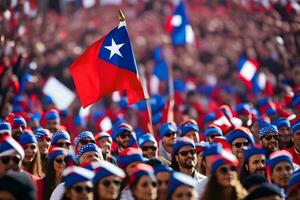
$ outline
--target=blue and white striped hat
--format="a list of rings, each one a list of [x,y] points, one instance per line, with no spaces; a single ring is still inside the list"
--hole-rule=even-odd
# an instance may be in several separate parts
[[[260,138],[264,137],[266,135],[273,133],[277,133],[277,134],[279,133],[277,127],[274,125],[269,124],[265,124],[262,128],[259,129],[259,134]]]

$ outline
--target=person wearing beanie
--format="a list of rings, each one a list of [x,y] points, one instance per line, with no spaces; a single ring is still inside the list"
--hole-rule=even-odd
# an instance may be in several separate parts
[[[158,185],[157,196],[158,194],[158,200],[162,200],[167,199],[167,198],[166,194],[170,178],[171,175],[173,171],[172,168],[169,167],[165,165],[161,162],[161,163],[153,165],[154,170]]]
[[[205,141],[200,141],[202,142],[195,143],[197,159],[197,163],[195,167],[196,171],[197,171],[202,174],[205,174],[204,159],[203,154],[204,148],[206,148],[209,144],[209,143]]]
[[[23,168],[32,175],[40,178],[43,177],[42,167],[41,162],[40,153],[37,145],[37,141],[35,136],[30,130],[26,130],[20,135],[19,140],[19,142],[23,149],[24,149],[25,155],[25,156],[22,163]]]
[[[264,177],[266,177],[266,151],[260,146],[262,145],[256,145],[256,146],[245,148],[244,153],[244,159],[243,163],[241,167],[240,176],[240,180],[242,181],[248,176],[254,174],[259,174],[263,176]]]
[[[112,152],[112,155],[116,157],[118,157],[119,153],[124,149],[128,148],[130,146],[130,142],[133,137],[134,131],[131,125],[127,123],[123,122],[118,127],[115,133],[113,133],[113,139],[116,143],[118,147],[115,151]]]
[[[18,141],[19,139],[19,137],[22,133],[27,127],[27,124],[25,119],[21,116],[15,115],[17,116],[14,116],[12,127],[12,136],[14,139]]]
[[[204,147],[202,155],[203,156],[203,160],[201,168],[202,168],[204,172],[202,174],[206,175],[208,177],[210,174],[210,170],[212,162],[212,157],[213,159],[214,155],[220,154],[223,150],[223,148],[221,144],[217,143],[212,143]]]
[[[279,189],[276,185],[269,183],[263,183],[250,193],[248,194],[244,200],[251,200],[266,199],[279,200],[283,200],[283,197],[281,193],[280,188]]]
[[[94,187],[94,200],[114,200],[119,198],[121,190],[121,185],[125,177],[125,174],[123,170],[115,165],[109,162],[102,160],[97,162],[92,163],[92,165],[95,170],[95,175],[93,179]]]
[[[0,122],[0,135],[5,134],[12,135],[12,131],[11,126],[8,122]]]
[[[289,148],[293,145],[292,138],[291,125],[288,119],[284,118],[278,118],[280,119],[276,120],[274,124],[275,124],[278,130],[280,136],[279,139],[279,149],[284,149]]]
[[[251,109],[250,105],[246,103],[242,103],[242,104],[237,105],[235,109],[237,116],[242,122],[242,126],[245,127],[250,128],[252,124],[252,118]]]
[[[101,132],[97,134],[96,133],[95,139],[96,143],[102,151],[103,156],[104,160],[108,161],[114,164],[117,164],[117,161],[115,157],[111,155],[112,143],[112,138],[110,134],[106,132]]]
[[[133,169],[132,174],[129,179],[129,183],[130,189],[135,200],[156,200],[157,198],[157,183],[153,168],[149,165],[142,163],[136,165]]]
[[[263,148],[267,151],[267,158],[273,152],[279,149],[279,138],[280,136],[277,127],[268,123],[265,123],[259,130],[260,143],[261,143]]]
[[[185,199],[194,200],[198,199],[198,195],[196,190],[196,186],[197,184],[194,179],[187,175],[179,172],[173,172],[171,175],[169,182],[169,183],[166,194],[167,198],[165,199],[176,200]]]
[[[77,155],[78,160],[80,164],[93,162],[96,161],[103,160],[103,156],[101,150],[97,145],[93,143],[89,143],[89,144],[84,145],[79,151]]]
[[[199,128],[197,122],[193,119],[188,119],[181,124],[179,128],[180,130],[180,136],[183,137],[185,136],[190,138],[194,140],[195,143],[199,142]]]
[[[75,138],[74,142],[75,152],[78,152],[81,148],[83,146],[87,144],[94,143],[95,145],[95,139],[93,133],[89,131],[84,131],[80,133],[79,133],[77,137]]]
[[[290,200],[299,200],[300,194],[300,169],[299,169],[295,171],[294,172],[289,180],[288,184],[287,193],[287,199]]]
[[[70,150],[71,143],[70,140],[70,136],[68,132],[66,131],[61,130],[52,135],[51,141],[51,145],[52,145],[65,148],[65,149]]]
[[[61,128],[60,127],[60,117],[58,111],[54,109],[52,109],[47,112],[46,111],[45,118],[46,124],[45,128],[47,129],[53,134],[57,133]]]
[[[227,136],[227,140],[231,145],[232,150],[233,154],[237,157],[240,163],[244,162],[243,161],[243,157],[244,147],[253,146],[255,145],[254,139],[252,134],[248,128],[243,127],[239,127],[230,132]]]
[[[292,161],[292,157],[290,153],[284,150],[277,150],[271,154],[267,163],[267,164],[270,169],[270,177],[272,182],[282,189],[282,193],[285,193],[286,190],[288,185],[288,182],[294,170],[294,166]]]
[[[43,128],[39,128],[34,131],[34,134],[37,140],[38,144],[38,146],[41,157],[42,168],[43,172],[45,172],[46,166],[48,162],[47,159],[48,155],[48,151],[51,143],[51,136],[49,130]]]
[[[139,146],[143,152],[143,156],[149,159],[156,157],[157,157],[157,150],[158,148],[157,143],[154,137],[151,133],[145,133],[147,134],[143,134],[138,140],[138,142]]]
[[[209,126],[205,129],[204,134],[207,142],[208,141],[210,143],[212,143],[215,138],[215,137],[222,136],[223,136],[223,132],[222,131],[219,127],[212,125]]]
[[[176,142],[176,138],[178,129],[176,124],[174,123],[176,122],[169,122],[161,125],[159,133],[160,139],[158,146],[159,146],[158,154],[166,160],[169,161],[171,161],[171,155],[173,150],[173,146]]]
[[[87,169],[81,167],[75,166],[70,166],[63,171],[63,174],[65,182],[65,191],[62,200],[76,200],[78,199],[93,200],[94,196],[93,193],[93,185],[94,187],[92,180],[95,174],[91,171]]]
[[[223,149],[222,154],[216,155],[212,158],[211,172],[211,176],[210,176],[204,192],[200,198],[201,200],[220,199],[228,200],[233,199],[243,199],[247,195],[247,191],[243,188],[238,178],[237,169],[239,162],[237,158],[231,153]]]
[[[300,123],[297,123],[293,125],[291,129],[292,129],[292,134],[293,146],[287,149],[286,149],[293,157],[293,162],[300,166]]]

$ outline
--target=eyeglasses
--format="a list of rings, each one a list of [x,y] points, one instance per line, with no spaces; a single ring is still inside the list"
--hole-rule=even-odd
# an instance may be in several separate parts
[[[184,196],[188,197],[189,200],[193,195],[192,192],[185,192],[187,193],[181,192],[183,193],[179,193],[175,195],[178,199],[180,199],[184,198]]]
[[[163,184],[168,185],[169,184],[169,180],[161,181],[163,180],[157,180],[159,186],[161,186]]]
[[[178,154],[183,155],[181,156],[186,156],[190,153],[192,156],[196,154],[196,150],[194,149],[192,149],[190,150],[178,152]]]
[[[209,135],[210,138],[213,139],[216,137],[220,136],[218,135]]]
[[[84,190],[88,193],[92,192],[93,188],[88,186],[75,186],[71,188],[75,190],[75,192],[80,193],[84,191]]]
[[[229,171],[234,172],[232,171],[236,171],[236,167],[232,166],[228,167],[224,166],[220,168],[220,172],[223,174],[227,174]]]
[[[120,186],[122,182],[119,180],[114,180],[112,181],[105,179],[102,181],[101,182],[106,188],[110,187],[111,184],[115,184],[114,185],[119,187]]]
[[[166,132],[165,137],[167,137],[176,136],[176,132],[173,132],[171,131],[167,133]]]
[[[249,146],[249,143],[247,142],[238,142],[232,145],[235,146],[237,148],[241,148],[242,146],[245,147]]]
[[[60,142],[56,144],[56,146],[61,147],[62,147],[66,146],[67,148],[72,144],[68,142]]]
[[[156,186],[157,188],[157,183],[155,182],[150,182],[148,181],[141,184],[142,189],[143,188],[146,188],[150,185],[155,188]]]
[[[95,144],[95,141],[93,140],[87,140],[83,139],[85,140],[80,140],[80,142],[83,146],[84,145],[92,143]]]
[[[68,159],[66,158],[56,158],[55,161],[56,163],[61,164],[62,162],[67,163]]]
[[[127,132],[120,134],[120,138],[123,139],[127,138],[126,137],[130,138],[131,134]]]
[[[18,157],[16,156],[3,156],[1,157],[0,158],[1,162],[6,165],[7,164],[11,161],[13,161],[14,164],[20,164],[18,163],[22,160]]]
[[[281,135],[268,135],[263,137],[268,141],[272,140],[273,137],[275,140],[279,140],[280,136]]]
[[[153,146],[143,146],[141,147],[142,151],[148,151],[149,149],[153,151],[156,151],[157,149],[157,147]]]
[[[25,149],[30,148],[31,150],[35,150],[37,148],[36,145],[24,145],[23,148]]]

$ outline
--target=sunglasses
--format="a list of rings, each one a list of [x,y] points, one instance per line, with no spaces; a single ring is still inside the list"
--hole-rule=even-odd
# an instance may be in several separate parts
[[[268,135],[263,137],[268,141],[272,140],[273,137],[275,140],[279,140],[280,136],[281,135]]]
[[[233,172],[237,170],[236,167],[232,166],[228,167],[224,166],[220,168],[220,172],[225,175],[226,174],[229,172]]]
[[[14,164],[20,164],[18,163],[22,160],[18,157],[16,156],[2,156],[4,157],[0,157],[1,162],[6,165],[7,164],[11,161],[13,161]]]
[[[209,135],[210,138],[213,139],[216,137],[220,136],[218,135]]]
[[[143,146],[141,147],[142,151],[148,151],[149,149],[153,151],[156,151],[157,149],[157,147],[153,146]]]
[[[92,192],[93,188],[88,186],[75,186],[71,188],[74,189],[75,192],[80,193],[84,191],[84,190],[88,193]]]
[[[55,145],[59,147],[64,147],[64,146],[68,147],[72,144],[68,142],[60,142]]]
[[[35,150],[37,147],[34,145],[24,145],[24,147],[23,145],[24,149],[30,148],[31,150]]]
[[[68,159],[66,158],[56,158],[55,161],[56,163],[60,164],[64,162],[65,163],[67,163]]]
[[[150,185],[155,188],[156,186],[157,188],[157,183],[155,182],[150,182],[148,181],[141,184],[142,189],[143,188],[146,188]]]
[[[167,133],[166,132],[165,137],[167,137],[176,136],[176,132],[171,132],[171,131]]]
[[[95,141],[93,140],[80,140],[80,143],[83,145],[90,144],[91,143],[95,144]]]
[[[106,188],[110,187],[111,184],[115,184],[114,185],[119,187],[120,186],[122,182],[119,180],[114,180],[112,181],[105,179],[101,182]]]
[[[178,152],[178,154],[183,155],[181,156],[186,156],[190,153],[192,156],[196,154],[196,150],[194,149],[192,149],[190,150]]]
[[[241,148],[242,146],[245,147],[249,146],[249,143],[247,142],[238,142],[232,145],[235,146],[237,148]]]
[[[181,193],[176,194],[176,197],[179,199],[183,199],[181,198],[187,197],[189,199],[194,195],[190,192],[186,192],[186,193],[183,192]]]
[[[164,184],[167,185],[169,184],[169,180],[164,181],[158,180],[157,179],[158,183],[159,187],[160,186]]]
[[[47,137],[43,139],[47,142],[50,142],[52,140],[48,137]]]
[[[120,138],[123,139],[127,138],[126,137],[130,138],[131,134],[129,133],[122,133],[121,135],[120,133]]]

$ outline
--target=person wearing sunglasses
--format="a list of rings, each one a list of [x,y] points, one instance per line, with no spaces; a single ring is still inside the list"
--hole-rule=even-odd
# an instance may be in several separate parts
[[[169,161],[171,161],[171,155],[173,150],[173,146],[176,142],[177,133],[178,129],[176,124],[174,123],[176,122],[167,122],[169,123],[162,124],[159,132],[160,140],[158,145],[159,147],[158,154],[166,160]]]
[[[35,130],[34,133],[38,143],[38,147],[41,155],[41,160],[43,173],[44,171],[45,173],[44,169],[45,170],[48,163],[48,158],[47,160],[48,155],[48,151],[50,147],[51,141],[51,136],[49,130],[43,128],[39,128]]]
[[[149,159],[157,157],[157,143],[154,137],[151,133],[146,133],[140,137],[138,141],[139,145],[143,152],[143,156]]]
[[[112,138],[110,134],[106,132],[99,132],[95,137],[96,143],[102,151],[102,153],[104,160],[108,161],[114,164],[117,164],[117,161],[115,157],[111,155],[112,142]]]
[[[260,143],[261,143],[263,148],[267,151],[267,158],[273,152],[279,149],[279,138],[280,136],[277,127],[268,123],[264,123],[262,127],[259,129]]]
[[[124,123],[121,123],[115,133],[113,133],[113,139],[116,144],[117,144],[118,148],[114,151],[112,153],[113,156],[118,157],[119,153],[124,149],[128,148],[130,146],[131,138],[132,140],[133,129],[131,125],[127,123],[123,122]]]
[[[292,132],[293,146],[288,149],[286,149],[293,157],[293,162],[300,166],[300,123],[297,123],[292,126]]]
[[[212,125],[211,125],[207,127],[204,132],[205,137],[207,142],[212,143],[216,137],[221,136],[223,136],[223,132],[222,131],[219,127]]]
[[[158,185],[158,189],[157,194],[158,192],[158,196],[157,200],[163,200],[167,199],[167,191],[170,179],[170,177],[173,171],[172,168],[169,167],[161,163],[153,166],[154,168],[155,174],[157,181]]]
[[[266,151],[260,146],[262,145],[255,145],[257,146],[249,147],[244,149],[244,159],[243,163],[241,167],[240,176],[240,180],[242,181],[250,175],[255,174],[259,174],[266,178]]]
[[[238,178],[237,168],[239,163],[238,159],[233,154],[226,150],[223,150],[221,154],[214,156],[212,160],[211,171],[211,176],[210,176],[204,192],[200,198],[200,200],[221,199],[243,199],[247,195],[247,191],[243,187],[240,182]]]
[[[26,130],[20,135],[19,140],[20,145],[23,147],[25,154],[25,156],[22,163],[23,168],[32,175],[37,177],[41,178],[45,175],[44,174],[42,171],[41,159],[40,154],[38,147],[37,141],[35,136],[30,130]]]
[[[230,143],[233,154],[237,157],[240,163],[244,162],[243,161],[244,148],[250,146],[254,146],[255,144],[253,136],[249,129],[244,127],[239,127],[230,132],[226,137],[228,142]]]
[[[60,122],[60,117],[58,111],[54,109],[52,109],[47,112],[46,112],[45,116],[46,124],[45,128],[47,129],[53,134],[57,133],[60,129],[61,131]]]
[[[48,157],[47,162],[48,160],[48,164],[45,171],[45,176],[41,181],[42,189],[38,189],[40,197],[41,195],[42,199],[49,199],[52,193],[57,186],[58,185],[62,182],[62,177],[63,171],[66,167],[66,161],[67,151],[66,149],[61,147],[51,146],[49,150]]]
[[[156,179],[153,168],[149,165],[142,163],[136,165],[129,179],[129,185],[133,196],[135,200],[156,200],[157,198],[157,184]]]
[[[51,145],[54,146],[62,147],[68,150],[70,150],[71,144],[70,140],[70,136],[68,132],[66,131],[61,130],[56,133],[52,135],[51,141]]]
[[[14,117],[12,127],[12,136],[15,140],[19,141],[19,138],[23,131],[27,128],[27,124],[25,119],[21,116],[17,116],[19,115],[15,116]]]
[[[70,166],[63,171],[63,175],[65,180],[65,191],[62,200],[83,200],[81,199],[89,200],[93,200],[94,197],[93,192],[93,185],[94,187],[92,180],[94,176],[94,172],[84,168],[76,166]]]
[[[17,171],[21,171],[22,169],[22,160],[24,159],[25,153],[23,149],[19,143],[9,135],[7,134],[3,134],[5,135],[0,135],[0,177],[7,173],[10,170]]]
[[[75,138],[74,142],[75,152],[78,152],[81,148],[82,147],[87,144],[94,143],[95,145],[95,139],[93,133],[89,131],[84,131],[80,133],[79,133],[77,137]]]
[[[103,161],[96,162],[92,163],[93,167],[94,169],[95,167],[95,175],[93,179],[94,187],[94,200],[115,200],[119,198],[121,190],[121,185],[126,175],[122,169],[111,163],[103,160]]]
[[[198,199],[198,195],[196,189],[196,184],[197,184],[195,180],[189,176],[185,174],[178,172],[173,172],[170,177],[170,178],[166,194],[168,200],[194,200]]]
[[[194,140],[195,143],[199,142],[199,128],[197,122],[193,119],[188,119],[181,124],[179,128],[180,130],[180,136],[183,137],[185,136],[190,138]]]

